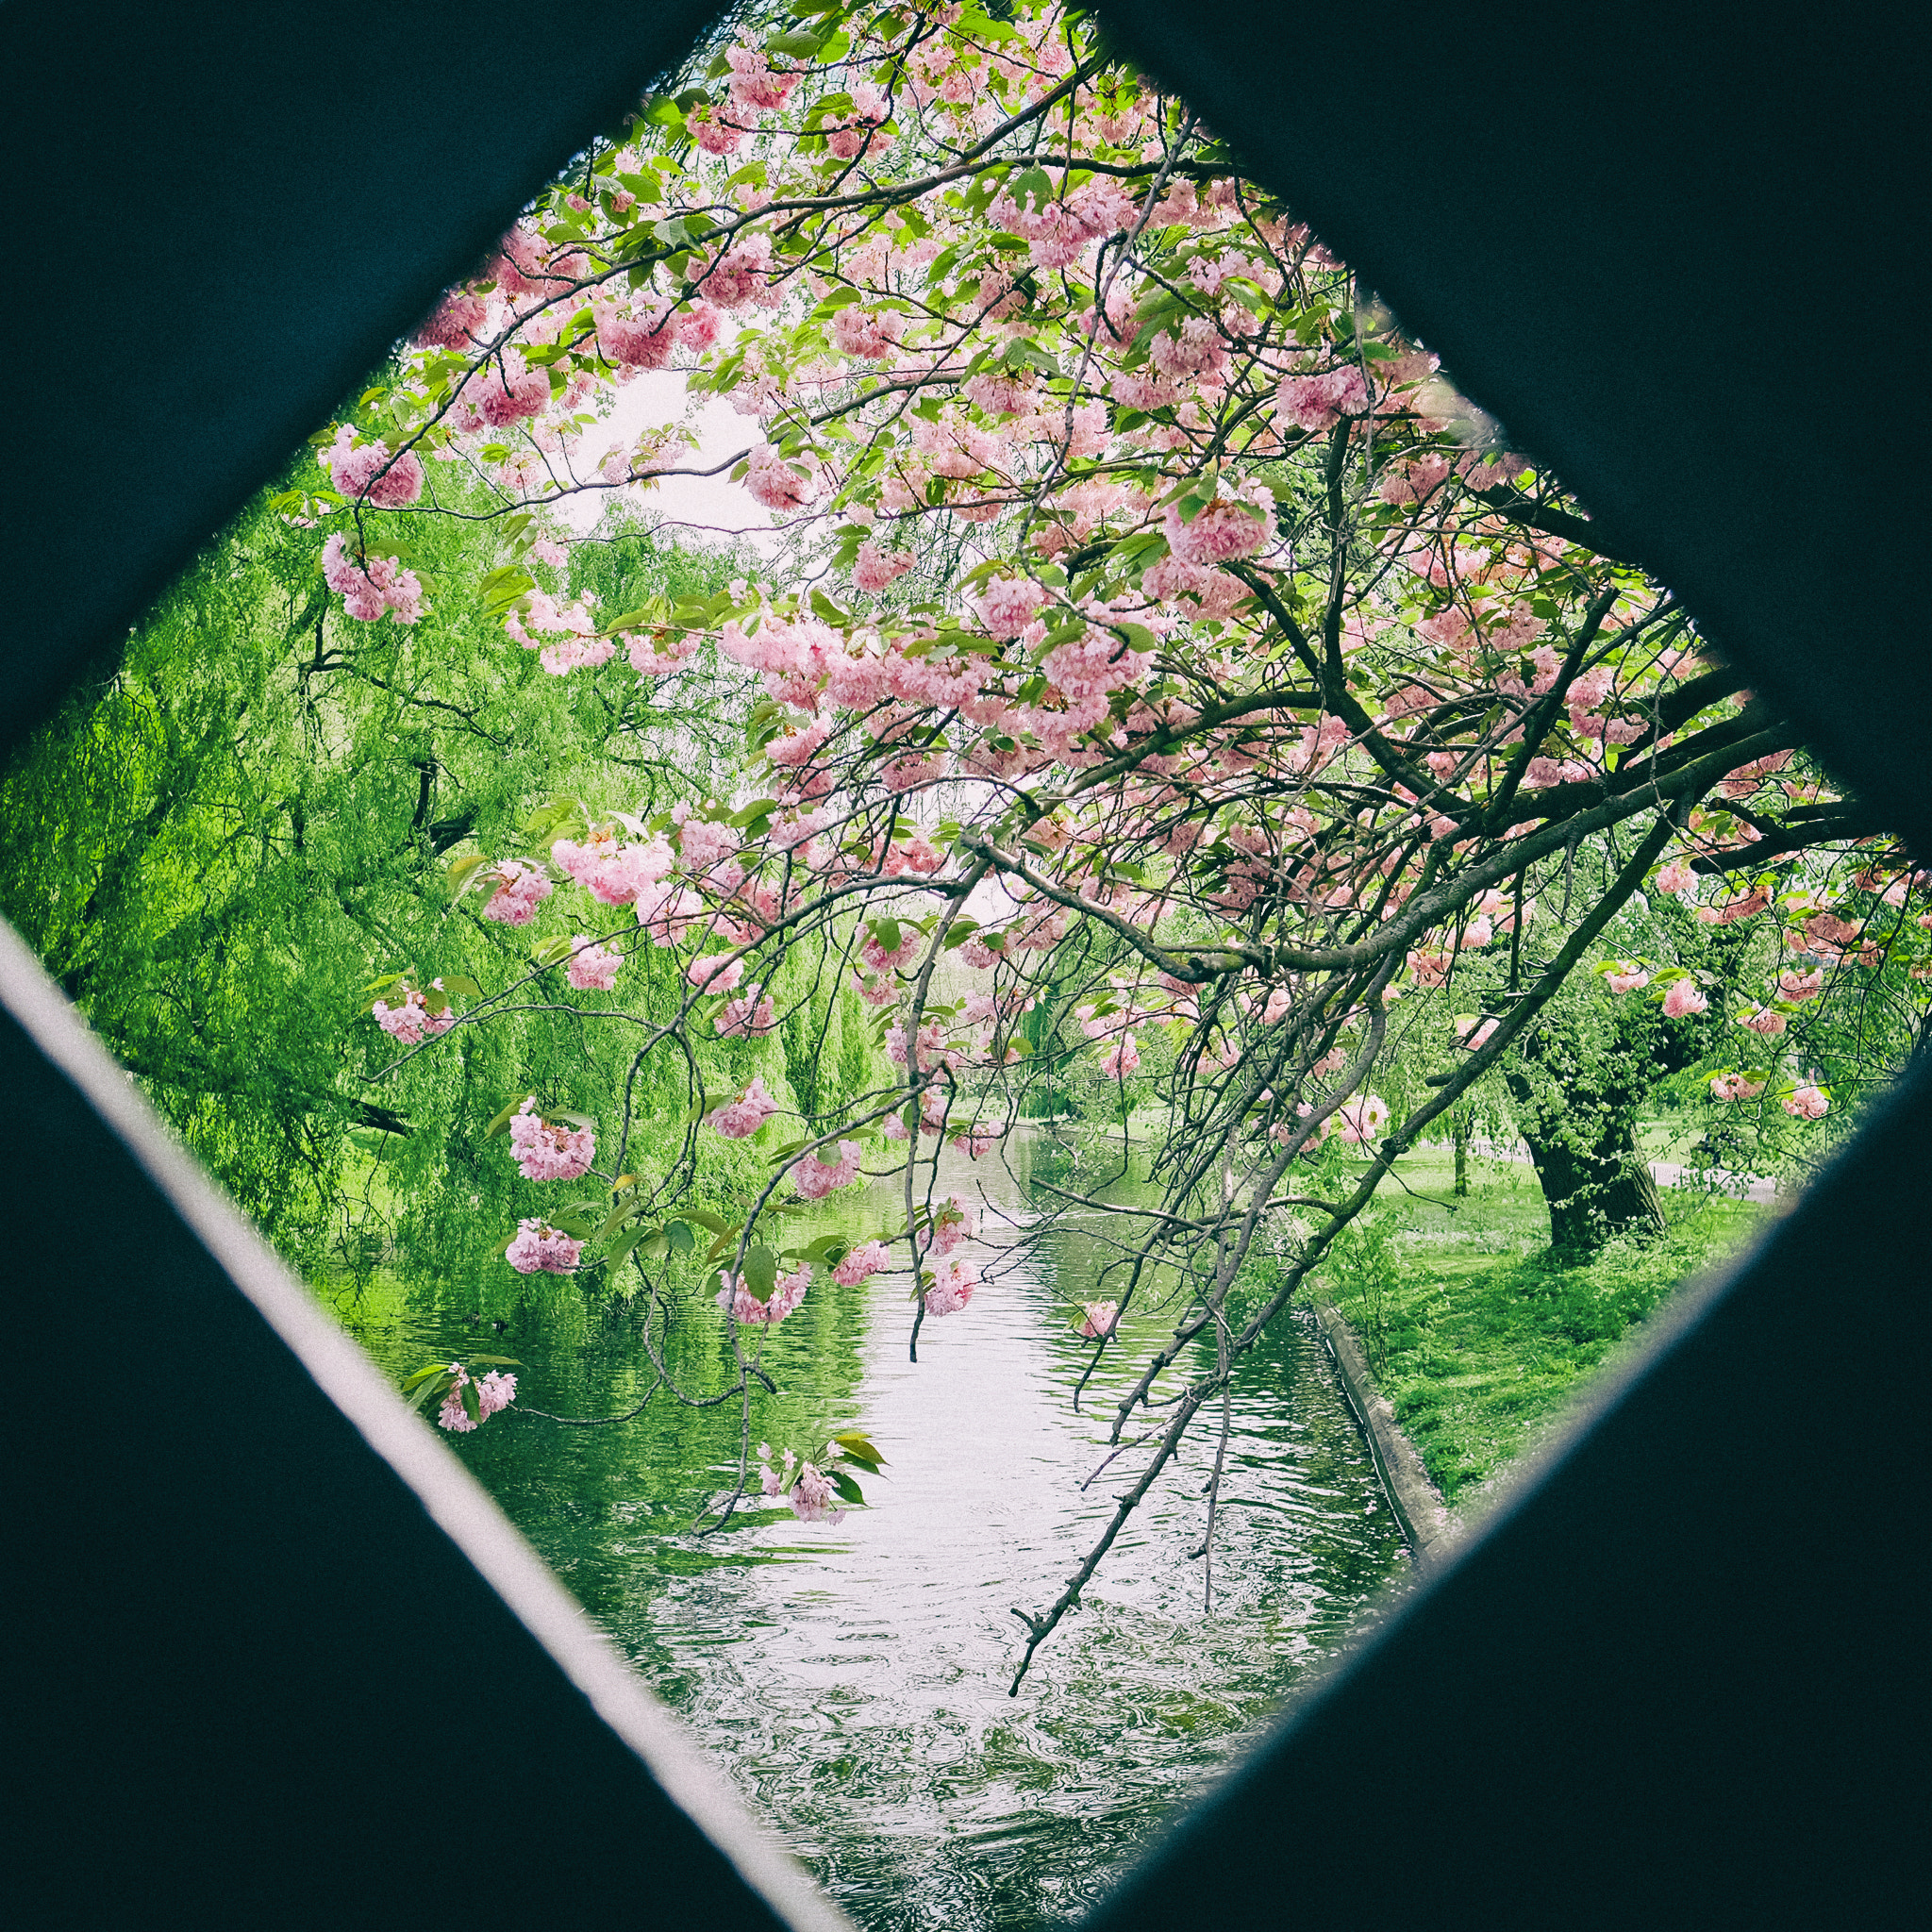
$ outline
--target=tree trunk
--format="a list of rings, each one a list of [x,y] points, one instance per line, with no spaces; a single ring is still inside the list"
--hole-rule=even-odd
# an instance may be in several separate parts
[[[1454,1169],[1453,1197],[1463,1198],[1469,1195],[1468,1155],[1471,1134],[1468,1120],[1457,1118],[1453,1124]]]
[[[1558,1254],[1586,1256],[1614,1235],[1661,1233],[1666,1224],[1657,1188],[1636,1141],[1633,1123],[1624,1117],[1607,1124],[1595,1145],[1582,1145],[1573,1124],[1567,1131],[1557,1123],[1552,1135],[1541,1132],[1540,1124],[1525,1120],[1521,1124],[1551,1216],[1551,1245]]]

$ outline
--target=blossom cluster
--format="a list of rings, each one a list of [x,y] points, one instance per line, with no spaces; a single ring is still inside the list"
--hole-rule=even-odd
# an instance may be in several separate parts
[[[469,1414],[461,1391],[473,1382],[463,1363],[457,1361],[448,1365],[453,1380],[444,1395],[437,1417],[441,1427],[458,1433],[473,1431],[480,1422],[508,1407],[515,1397],[517,1377],[493,1369],[474,1380],[478,1414],[474,1421]]]
[[[524,1177],[533,1180],[575,1179],[590,1173],[595,1158],[594,1135],[589,1127],[575,1128],[546,1121],[535,1108],[534,1095],[508,1122],[510,1153]]]
[[[760,1302],[741,1278],[721,1271],[721,1287],[716,1299],[737,1324],[749,1326],[775,1327],[801,1305],[812,1275],[808,1264],[777,1277],[768,1298]]]
[[[440,1002],[441,1010],[432,1010],[425,993],[404,982],[400,988],[403,997],[398,1006],[378,998],[370,1009],[381,1029],[408,1047],[443,1033],[456,1024],[457,1014],[446,999]],[[443,984],[440,977],[431,981],[431,990],[440,995]]]
[[[516,1233],[507,1248],[506,1257],[511,1268],[524,1274],[541,1272],[570,1274],[579,1265],[583,1243],[548,1225],[538,1217],[521,1220]]]

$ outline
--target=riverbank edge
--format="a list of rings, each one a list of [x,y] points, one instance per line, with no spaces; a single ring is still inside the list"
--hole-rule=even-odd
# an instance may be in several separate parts
[[[1463,1521],[1448,1508],[1413,1443],[1400,1426],[1391,1404],[1374,1385],[1359,1338],[1333,1304],[1320,1299],[1312,1304],[1317,1324],[1346,1397],[1369,1443],[1395,1515],[1414,1552],[1419,1567],[1427,1568],[1445,1558],[1463,1533]]]

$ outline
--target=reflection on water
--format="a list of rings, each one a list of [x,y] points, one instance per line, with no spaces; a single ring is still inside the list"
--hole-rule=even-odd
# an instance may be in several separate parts
[[[575,1430],[512,1413],[453,1443],[527,1536],[863,1927],[1023,1929],[1071,1921],[1141,1849],[1165,1814],[1202,1788],[1408,1566],[1367,1453],[1307,1326],[1291,1322],[1246,1363],[1235,1402],[1210,1614],[1203,1615],[1198,1544],[1214,1436],[1207,1427],[1122,1536],[1075,1612],[1040,1652],[1017,1699],[1007,1696],[1021,1628],[1010,1608],[1044,1609],[1141,1464],[1128,1455],[1082,1495],[1077,1487],[1101,1459],[1113,1402],[1172,1319],[1129,1320],[1074,1414],[1069,1396],[1091,1352],[1069,1324],[1074,1304],[1095,1293],[1097,1218],[1088,1214],[1011,1251],[966,1311],[924,1326],[916,1367],[906,1359],[910,1312],[903,1275],[843,1291],[821,1278],[763,1357],[782,1393],[755,1407],[752,1436],[805,1447],[847,1424],[867,1429],[890,1463],[842,1525],[806,1525],[761,1509],[706,1541],[689,1533],[698,1508],[736,1475],[737,1407],[692,1412],[658,1396],[635,1424]],[[562,1414],[607,1414],[631,1406],[648,1384],[634,1318],[520,1307],[502,1341],[478,1342],[461,1309],[425,1286],[386,1317],[350,1318],[368,1347],[397,1373],[481,1345],[523,1359],[522,1398]],[[673,1360],[687,1387],[720,1376],[723,1318],[700,1306],[675,1338]],[[944,1180],[1029,1220],[1025,1144],[1008,1174],[991,1158]],[[902,1222],[884,1185],[821,1218],[866,1233]]]

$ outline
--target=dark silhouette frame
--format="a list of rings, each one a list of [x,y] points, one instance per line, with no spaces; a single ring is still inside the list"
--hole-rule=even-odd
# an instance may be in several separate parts
[[[154,1122],[13,942],[0,949],[0,1183],[21,1306],[8,1353],[9,1901],[16,1924],[377,1925],[456,1912],[551,1925],[834,1926],[839,1916],[747,1822],[455,1462],[432,1444]],[[1094,1927],[1892,1924],[1922,1900],[1924,1558],[1917,1508],[1932,1203],[1932,1085],[1917,1067],[1757,1252],[1681,1302],[1510,1503],[1092,1915]],[[1102,25],[1185,96],[1379,289],[1398,312],[1792,715],[1844,785],[1931,857],[1932,654],[1924,648],[1910,430],[1923,242],[1919,12],[1773,8],[1687,23],[1681,8],[1447,10],[1414,19],[1227,0],[1215,11],[1100,0]],[[8,742],[113,655],[139,612],[567,156],[705,28],[713,0],[583,0],[565,16],[504,5],[262,1],[247,10],[16,0],[0,12],[16,362],[14,488],[0,535],[12,598],[0,669]]]

